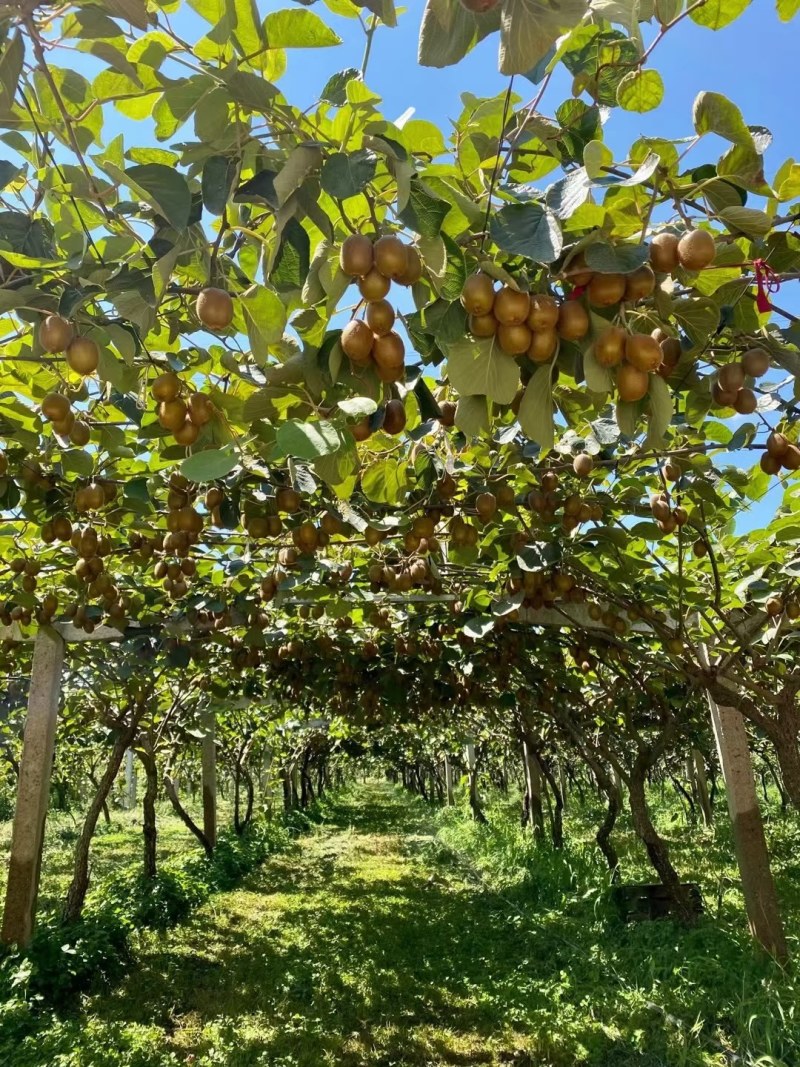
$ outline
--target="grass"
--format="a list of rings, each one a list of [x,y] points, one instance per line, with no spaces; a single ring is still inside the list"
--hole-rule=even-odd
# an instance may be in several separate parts
[[[143,931],[137,942],[137,966],[117,987],[86,998],[77,1014],[49,1017],[46,1028],[13,1049],[12,1067],[156,1067],[189,1063],[199,1067],[336,1067],[462,1065],[716,1067],[734,1062],[792,1067],[800,1062],[800,1002],[794,968],[784,972],[753,952],[747,935],[725,830],[687,828],[667,800],[657,808],[661,827],[671,838],[678,867],[700,883],[710,913],[690,932],[667,922],[623,926],[610,909],[605,894],[606,876],[591,843],[591,814],[569,814],[569,847],[561,856],[534,845],[519,832],[514,806],[502,797],[489,804],[490,827],[476,827],[461,808],[440,813],[386,785],[369,782],[327,803],[324,823],[298,841],[293,851],[272,857],[233,891],[216,894],[185,923],[163,934]],[[787,819],[773,823],[770,833],[790,930],[798,916],[798,824]],[[618,836],[627,879],[650,878],[624,821]]]

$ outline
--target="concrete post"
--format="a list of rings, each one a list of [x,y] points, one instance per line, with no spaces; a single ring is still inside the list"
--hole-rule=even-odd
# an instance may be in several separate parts
[[[202,716],[202,723],[205,733],[202,741],[201,756],[203,811],[203,825],[204,833],[212,848],[217,844],[217,787],[216,764],[215,727],[215,716],[212,706],[207,706],[204,710]]]
[[[34,648],[23,748],[20,764],[2,931],[2,942],[24,946],[29,942],[33,932],[40,876],[42,851],[51,777],[64,652],[64,640],[54,629],[42,628],[37,635]]]
[[[135,810],[137,803],[137,774],[134,753],[132,749],[127,749],[125,759],[125,780],[126,784],[125,807],[129,810]]]

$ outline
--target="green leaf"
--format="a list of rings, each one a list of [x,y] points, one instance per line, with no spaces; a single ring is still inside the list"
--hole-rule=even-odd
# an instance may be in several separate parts
[[[274,189],[277,196],[279,205],[283,205],[288,199],[300,186],[309,173],[317,168],[322,160],[322,152],[317,144],[300,144],[292,151],[281,169],[274,179]]]
[[[562,33],[578,25],[585,16],[588,6],[585,0],[562,0],[558,4],[543,0],[504,0],[502,7],[500,51],[500,72],[504,74],[527,73],[548,53],[551,46]]]
[[[361,72],[355,68],[347,68],[336,73],[330,77],[321,91],[320,100],[331,104],[337,107],[343,107],[347,102],[347,83],[353,79],[361,80]]]
[[[718,327],[720,314],[718,306],[712,300],[700,298],[692,298],[676,302],[673,309],[674,315],[692,342],[694,347],[701,347],[705,345],[711,335]]]
[[[278,91],[276,87],[259,75],[240,70],[228,70],[220,74],[224,81],[234,100],[250,111],[262,114],[269,112],[274,98]]]
[[[302,422],[298,420],[288,420],[280,425],[276,432],[276,444],[283,454],[307,461],[334,454],[346,445],[346,441],[340,430],[328,421],[310,422]]]
[[[585,168],[581,167],[576,169],[548,187],[545,192],[545,204],[555,215],[559,219],[564,220],[570,218],[587,199],[592,188],[593,183]]]
[[[264,23],[269,48],[314,48],[335,46],[342,43],[341,39],[316,13],[303,9],[286,9],[267,14]]]
[[[756,239],[766,236],[772,228],[772,219],[764,212],[757,209],[738,206],[730,206],[719,211],[719,216],[732,231],[740,231],[750,237]]]
[[[518,419],[520,426],[527,437],[535,442],[544,450],[550,450],[554,444],[554,429],[552,387],[552,368],[550,364],[542,364],[536,371],[528,383],[519,408]]]
[[[268,348],[281,340],[286,323],[286,309],[277,294],[271,289],[255,284],[243,294],[239,303],[244,320],[245,327],[253,354],[257,361],[263,364],[269,355]]]
[[[490,421],[487,397],[480,395],[460,397],[457,403],[455,417],[455,425],[468,437],[477,437],[490,430]]]
[[[450,210],[451,204],[432,193],[420,178],[411,178],[408,200],[398,216],[403,223],[422,237],[431,238],[438,236],[445,218]]]
[[[284,228],[275,262],[270,273],[270,279],[280,293],[296,289],[301,290],[307,277],[310,264],[310,240],[305,230],[297,220],[292,217]]]
[[[601,140],[592,140],[587,143],[583,152],[583,162],[587,173],[592,180],[609,177],[607,168],[613,165],[614,157],[610,149]]]
[[[800,0],[776,0],[776,7],[777,13],[781,21],[788,22],[800,11]]]
[[[23,39],[19,31],[5,44],[0,57],[0,107],[10,111],[13,106],[15,95],[20,81],[25,51]]]
[[[659,375],[651,373],[648,397],[649,403],[649,414],[646,447],[657,447],[662,443],[665,434],[671,423],[673,415],[673,406],[672,395],[668,383]]]
[[[649,250],[647,246],[642,244],[625,244],[613,245],[600,242],[596,242],[587,246],[585,253],[586,263],[591,270],[601,273],[617,273],[626,274],[631,273],[647,262],[649,258]]]
[[[203,204],[210,213],[217,215],[222,215],[231,197],[232,188],[235,181],[238,169],[235,160],[219,155],[213,155],[204,162],[201,180],[201,185]]]
[[[176,82],[165,91],[153,107],[153,117],[156,121],[155,133],[157,140],[165,140],[171,138],[179,127],[191,116],[206,95],[214,89],[216,82],[208,75],[196,75]]]
[[[748,8],[752,0],[705,0],[705,4],[690,7],[689,17],[698,24],[714,30],[718,30],[728,25],[736,19]]]
[[[493,339],[475,340],[465,338],[447,346],[447,371],[451,384],[461,396],[480,395],[486,396],[498,404],[509,404],[515,396],[519,382],[519,369],[514,359],[503,352]]]
[[[374,399],[367,397],[353,397],[338,402],[337,405],[342,412],[351,417],[358,418],[362,418],[372,415],[377,409],[378,405]]]
[[[404,498],[407,489],[409,464],[406,460],[399,460],[385,459],[372,464],[362,475],[361,482],[362,491],[367,498],[378,503],[395,504]]]
[[[231,444],[219,449],[209,449],[196,453],[184,460],[181,466],[181,472],[188,480],[197,483],[203,483],[217,480],[223,478],[235,469],[239,461],[238,453]]]
[[[145,0],[103,0],[103,5],[109,15],[130,23],[138,29],[147,30],[149,23],[149,18],[146,7]]]
[[[455,0],[427,0],[421,24],[418,51],[418,60],[421,65],[441,68],[458,62],[486,35],[497,30],[500,24],[500,4],[488,13],[479,15],[469,12]]]
[[[490,230],[493,241],[501,250],[526,257],[538,263],[549,264],[559,257],[563,246],[563,238],[559,224],[552,212],[536,203],[507,205],[494,214],[490,224]]]
[[[150,163],[127,168],[124,172],[124,181],[172,225],[175,229],[182,230],[187,228],[191,209],[191,193],[186,179],[175,170],[162,164]]]
[[[642,113],[650,111],[658,107],[662,102],[664,94],[664,86],[662,78],[656,70],[649,69],[630,72],[624,76],[617,87],[617,103],[626,110]]]
[[[323,190],[335,199],[344,200],[361,193],[374,176],[376,168],[377,158],[375,154],[364,149],[349,154],[336,153],[327,158],[321,170],[320,181]]]
[[[753,147],[753,136],[746,124],[738,107],[722,94],[704,91],[698,94],[693,105],[693,120],[695,129],[698,134],[714,133],[735,144],[751,148]]]

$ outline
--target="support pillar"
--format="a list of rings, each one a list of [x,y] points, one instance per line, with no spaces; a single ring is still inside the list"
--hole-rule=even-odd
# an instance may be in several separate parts
[[[707,694],[720,763],[726,790],[736,852],[749,924],[753,936],[775,959],[784,960],[789,956],[757,797],[752,764],[744,718],[737,708],[717,705],[711,695]]]
[[[208,706],[203,710],[202,723],[205,733],[202,743],[201,756],[203,807],[203,825],[204,833],[212,848],[216,846],[217,838],[217,786],[216,763],[215,728],[215,715],[212,707]]]
[[[58,713],[65,642],[55,630],[43,627],[38,633],[35,641],[22,755],[20,763],[2,930],[2,942],[24,946],[29,942],[33,932],[40,876],[43,843],[55,742],[55,732]]]
[[[128,810],[135,810],[137,803],[137,774],[134,753],[132,749],[127,749],[125,759],[125,781],[126,785],[125,806]]]
[[[452,767],[448,754],[444,755],[444,766],[446,790],[446,801],[448,806],[454,806],[454,797],[453,774]]]

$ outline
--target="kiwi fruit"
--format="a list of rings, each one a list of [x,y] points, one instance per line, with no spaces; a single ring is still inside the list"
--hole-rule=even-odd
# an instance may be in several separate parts
[[[352,436],[358,442],[366,441],[371,435],[370,417],[364,417],[356,422],[349,424],[348,428]]]
[[[533,334],[527,355],[534,363],[544,363],[549,361],[552,357],[555,351],[558,341],[558,336],[552,327],[536,330]]]
[[[340,342],[344,352],[353,363],[360,364],[367,364],[371,359],[373,347],[376,338],[369,326],[362,320],[351,319],[343,329]]]
[[[89,443],[91,434],[89,425],[84,421],[76,419],[69,433],[71,443],[78,447],[82,447]]]
[[[387,295],[391,287],[391,283],[390,279],[386,277],[373,267],[367,274],[360,278],[358,285],[359,291],[362,297],[368,302],[372,302],[384,299]]]
[[[42,413],[50,422],[59,422],[64,420],[71,412],[71,407],[68,398],[59,393],[50,393],[43,398],[41,408]]]
[[[454,426],[457,405],[451,401],[443,401],[439,403],[440,418],[439,421],[441,425],[449,428]],[[441,487],[443,483],[439,482],[439,490],[441,496]]]
[[[790,445],[790,442],[786,436],[776,431],[772,431],[769,435],[766,442],[767,453],[781,461]]]
[[[789,444],[784,454],[781,458],[781,462],[783,467],[788,470],[796,470],[800,469],[800,448],[794,444]]]
[[[635,402],[642,399],[647,393],[649,388],[649,373],[643,371],[629,363],[624,363],[618,367],[616,374],[616,382],[620,400],[624,402]]]
[[[766,612],[769,617],[776,617],[782,614],[784,610],[784,603],[781,597],[774,596],[767,599],[765,607]]]
[[[375,335],[382,336],[388,333],[392,330],[395,320],[395,310],[386,299],[377,301],[369,302],[366,307],[365,316],[366,323]]]
[[[740,389],[744,386],[745,378],[745,373],[741,363],[732,363],[724,366],[719,369],[717,376],[717,380],[722,390],[728,392],[734,392]]]
[[[494,494],[489,492],[483,492],[478,495],[475,502],[476,511],[479,517],[485,522],[491,519],[495,514],[497,510],[497,500]]]
[[[291,487],[286,486],[278,489],[275,496],[276,504],[279,511],[289,514],[294,514],[300,510],[302,503],[302,499],[299,493]]]
[[[403,366],[405,353],[404,344],[400,335],[392,331],[385,335],[374,339],[372,354],[375,362],[379,370],[394,370]]]
[[[781,469],[781,460],[765,451],[760,458],[760,467],[762,471],[770,475],[777,475]]]
[[[187,419],[188,413],[186,406],[182,400],[178,399],[174,399],[161,402],[158,407],[158,420],[162,427],[173,432],[181,428]]]
[[[470,315],[468,324],[469,332],[476,338],[487,338],[495,335],[499,325],[493,314],[490,313],[485,315]]]
[[[594,468],[594,463],[592,457],[586,453],[580,453],[574,457],[572,466],[575,474],[581,478],[588,478]]]
[[[711,391],[713,401],[717,406],[726,407],[734,407],[739,390],[725,390],[718,381],[714,381]]]
[[[743,387],[738,391],[734,405],[736,412],[743,415],[749,415],[756,411],[758,404],[758,400],[755,393],[749,388]]]
[[[154,381],[151,387],[151,392],[154,399],[159,402],[165,402],[173,400],[177,398],[179,394],[181,386],[181,382],[177,375],[171,372],[167,372],[158,376]]]
[[[530,309],[530,299],[529,294],[518,291],[506,285],[501,288],[495,296],[492,310],[495,318],[501,325],[521,325],[526,322]]]
[[[213,416],[214,412],[214,407],[210,398],[205,394],[201,392],[194,392],[188,397],[187,404],[189,417],[195,426],[200,427],[207,424]]]
[[[395,235],[386,235],[378,239],[373,246],[374,265],[376,270],[387,279],[394,279],[403,274],[408,268],[409,263],[407,246]]]
[[[219,288],[207,287],[198,294],[195,305],[195,310],[198,318],[203,325],[210,330],[217,332],[226,329],[232,322],[234,310],[232,298],[228,292]]]
[[[406,413],[403,403],[397,398],[391,400],[386,404],[382,428],[384,432],[391,435],[395,435],[400,433],[404,430],[406,423]]]
[[[715,258],[716,247],[713,236],[706,230],[692,230],[683,235],[678,243],[677,250],[678,258],[681,265],[686,271],[697,271],[703,269],[711,264]]]
[[[423,268],[422,260],[415,246],[411,245],[406,247],[408,256],[408,264],[405,270],[400,274],[396,278],[397,283],[407,287],[416,284],[422,276]]]
[[[655,288],[655,276],[651,267],[645,264],[638,268],[626,277],[624,300],[630,303],[634,303],[651,296]]]
[[[626,360],[633,366],[642,371],[649,372],[655,371],[661,363],[663,358],[661,346],[650,334],[633,334],[628,336],[625,349]]]
[[[571,260],[565,270],[564,275],[571,284],[577,287],[584,287],[588,285],[593,277],[593,273],[587,266],[584,253],[580,252]]]
[[[624,297],[626,285],[626,277],[621,274],[598,274],[594,275],[589,283],[587,292],[589,301],[595,307],[609,307],[619,303]]]
[[[622,361],[628,336],[626,331],[620,327],[612,325],[603,331],[596,340],[593,349],[595,358],[600,365],[608,368],[616,366]]]
[[[678,249],[679,239],[675,234],[663,232],[656,235],[652,240],[650,246],[650,262],[654,271],[658,273],[670,273],[676,269],[679,263]]]
[[[564,340],[579,340],[586,336],[589,329],[590,322],[588,314],[583,305],[576,300],[569,300],[560,305],[559,310],[557,328],[558,335]]]
[[[682,353],[682,348],[679,340],[665,333],[662,330],[658,329],[653,331],[651,335],[659,342],[662,352],[662,361],[671,368],[674,368],[680,360]]]
[[[497,331],[497,340],[502,350],[509,355],[514,356],[520,355],[528,351],[532,341],[531,331],[524,322],[509,324],[501,322]]]
[[[766,373],[770,366],[770,357],[768,353],[762,349],[758,348],[752,348],[745,352],[741,358],[741,363],[746,375],[752,377],[757,378],[762,376]]]
[[[96,371],[99,363],[99,349],[96,343],[89,338],[77,337],[68,346],[66,352],[67,362],[71,369],[84,376],[90,375]]]
[[[470,316],[482,316],[489,315],[492,311],[495,297],[494,282],[490,276],[481,272],[468,276],[461,291],[461,303]]]
[[[75,414],[70,410],[64,419],[52,421],[53,430],[63,438],[67,438],[71,433],[75,423]]]
[[[45,352],[52,353],[63,352],[73,339],[74,333],[71,323],[60,315],[54,314],[46,317],[40,325],[38,333],[39,342]]]
[[[528,326],[532,331],[553,329],[559,321],[559,306],[555,299],[549,294],[534,293],[530,295],[530,308],[527,320]]]
[[[374,262],[373,243],[367,236],[352,234],[345,239],[340,249],[340,267],[345,274],[351,277],[363,277],[372,269]]]

